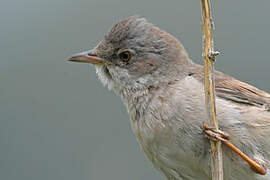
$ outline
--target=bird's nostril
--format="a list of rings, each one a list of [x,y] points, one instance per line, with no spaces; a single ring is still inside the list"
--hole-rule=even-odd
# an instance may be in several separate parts
[[[95,56],[96,57],[98,55],[91,53],[93,52],[91,52],[86,55],[91,56]]]

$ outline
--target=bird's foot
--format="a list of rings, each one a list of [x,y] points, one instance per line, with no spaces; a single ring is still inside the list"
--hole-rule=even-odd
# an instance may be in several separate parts
[[[235,152],[250,165],[251,169],[256,173],[263,175],[265,175],[267,172],[267,168],[265,162],[259,158],[254,158],[254,160],[253,160],[243,153],[236,147],[231,143],[229,141],[230,137],[227,133],[216,129],[205,122],[204,122],[201,128],[202,128],[205,134],[205,136],[213,141],[221,141],[232,150]]]
[[[229,134],[220,130],[216,130],[215,128],[210,126],[208,123],[204,122],[201,128],[202,128],[204,132],[206,137],[214,141],[220,141],[225,142],[229,140],[230,138]]]

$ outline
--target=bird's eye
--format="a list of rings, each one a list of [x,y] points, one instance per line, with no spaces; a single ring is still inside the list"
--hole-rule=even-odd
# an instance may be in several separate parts
[[[119,50],[118,55],[119,59],[123,61],[124,62],[128,62],[131,58],[133,54],[130,50],[124,49],[126,50]]]

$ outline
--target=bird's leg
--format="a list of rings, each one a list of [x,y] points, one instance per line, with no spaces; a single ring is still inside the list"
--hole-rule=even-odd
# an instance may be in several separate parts
[[[206,137],[214,141],[219,141],[219,140],[223,142],[225,142],[229,140],[230,139],[230,135],[229,137],[228,133],[224,132],[220,130],[216,130],[215,128],[211,127],[205,122],[204,122],[202,126],[202,128],[204,132]]]
[[[267,168],[266,163],[262,160],[258,158],[256,158],[255,156],[254,161],[261,169],[259,169],[253,166],[250,166],[251,168],[255,173],[262,174],[262,175],[266,174],[267,170]]]
[[[256,173],[263,175],[264,175],[267,173],[267,169],[265,163],[261,160],[256,158],[253,160],[246,155],[242,152],[238,148],[228,141],[230,138],[228,134],[222,131],[221,131],[209,126],[206,122],[204,122],[201,128],[202,128],[207,138],[208,138],[214,141],[218,141],[220,140],[222,142],[233,151],[237,154],[250,165],[251,169]]]
[[[256,158],[254,158],[254,160],[265,172],[266,175],[267,169],[266,164],[263,160]],[[261,174],[262,174],[260,170],[258,172],[258,169],[257,169],[252,166],[249,167],[256,173]]]
[[[251,169],[255,172],[259,174],[264,175],[267,173],[267,168],[265,167],[265,163],[261,160],[257,159],[259,158],[254,158],[254,160],[253,160],[247,156],[247,155],[242,152],[238,148],[228,141],[227,142],[223,142],[223,143],[237,154],[250,165]]]

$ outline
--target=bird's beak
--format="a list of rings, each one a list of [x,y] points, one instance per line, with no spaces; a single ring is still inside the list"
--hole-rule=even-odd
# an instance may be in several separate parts
[[[75,54],[68,58],[68,61],[77,62],[90,63],[96,65],[101,65],[105,63],[105,60],[101,58],[97,57],[97,55],[93,53],[93,50],[89,50],[91,51],[87,51]]]

